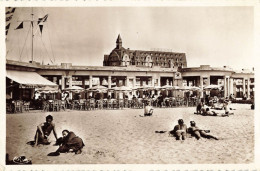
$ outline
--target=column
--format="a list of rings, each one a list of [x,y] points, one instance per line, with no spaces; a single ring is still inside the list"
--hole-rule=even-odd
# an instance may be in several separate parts
[[[108,76],[108,88],[111,88],[111,84],[112,80],[111,81],[111,76]]]
[[[152,75],[151,82],[151,86],[154,87],[154,77]],[[151,96],[152,95],[155,93],[154,88],[151,92]]]
[[[233,86],[234,88],[233,83],[233,78],[228,79],[230,80],[230,89],[229,90],[230,94],[234,94]]]
[[[247,97],[249,100],[250,96],[250,79],[248,79],[247,84]]]
[[[210,85],[210,77],[211,76],[207,77],[207,86]]]
[[[72,86],[72,76],[69,76],[69,88],[73,87]]]
[[[93,76],[91,75],[89,75],[89,88],[93,87],[92,86],[92,82]],[[93,92],[89,92],[89,96],[92,96],[93,94]]]
[[[223,79],[224,77],[224,99],[227,95],[227,86],[226,77],[224,75]]]
[[[158,77],[158,84],[157,84],[159,88],[161,86],[160,77]],[[157,90],[157,95],[160,95],[160,90]]]
[[[112,79],[111,81],[111,76],[108,76],[108,88],[111,89],[112,85],[111,87]],[[108,91],[108,96],[112,97],[111,96],[111,91]]]
[[[227,81],[227,95],[229,98],[230,94],[230,82],[229,77],[226,77]]]
[[[133,80],[133,88],[137,87],[136,86],[136,77],[134,77]],[[136,90],[133,90],[133,95],[138,96],[136,94]]]
[[[65,87],[65,78],[66,77],[62,76],[61,81],[61,89],[63,90]]]
[[[92,82],[93,76],[91,74],[89,77],[89,88],[93,87],[92,86]]]
[[[204,95],[203,90],[203,78],[204,77],[200,76],[200,80],[201,94],[201,98],[203,98],[203,93]]]
[[[128,87],[129,85],[129,77],[127,75],[126,80],[126,84],[124,85]]]
[[[245,78],[243,78],[243,97],[245,93]]]

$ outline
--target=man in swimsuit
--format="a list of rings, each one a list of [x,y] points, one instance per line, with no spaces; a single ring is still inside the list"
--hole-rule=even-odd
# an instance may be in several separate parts
[[[185,123],[184,125],[184,121],[181,119],[178,120],[178,126],[177,124],[171,132],[170,130],[170,134],[173,134],[176,138],[176,140],[180,140],[180,139],[184,140],[186,139],[187,127]]]
[[[48,141],[48,137],[53,130],[53,133],[57,141],[57,136],[55,128],[55,124],[53,122],[53,117],[50,115],[49,114],[46,118],[46,122],[43,123],[37,126],[37,129],[35,137],[35,142],[34,146],[38,146],[36,145],[41,144],[47,145],[51,143]]]
[[[214,136],[207,133],[208,132],[210,131],[208,130],[209,131],[205,130],[199,129],[199,127],[197,127],[195,122],[194,121],[190,121],[190,127],[188,129],[188,134],[189,132],[192,136],[196,137],[197,141],[198,140],[202,137],[210,139],[211,138],[216,139],[214,140],[218,140],[218,138]]]

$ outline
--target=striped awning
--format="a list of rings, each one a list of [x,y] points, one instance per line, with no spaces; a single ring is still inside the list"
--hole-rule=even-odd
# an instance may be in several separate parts
[[[6,70],[6,77],[7,77],[12,80],[20,84],[19,87],[22,88],[32,88],[48,86],[57,87],[58,85],[46,79],[37,73],[35,72],[22,71],[10,70]]]

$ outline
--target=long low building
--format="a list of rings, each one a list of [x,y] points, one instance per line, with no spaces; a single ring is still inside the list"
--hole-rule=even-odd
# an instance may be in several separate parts
[[[116,46],[109,55],[104,56],[103,66],[75,66],[70,63],[61,63],[61,65],[43,65],[33,61],[28,63],[8,60],[6,61],[7,77],[7,95],[15,99],[29,99],[33,98],[34,92],[33,87],[46,85],[51,86],[58,85],[61,91],[68,87],[79,86],[86,89],[96,85],[102,85],[108,88],[125,86],[135,89],[137,87],[145,86],[158,87],[162,87],[167,85],[180,87],[187,86],[197,87],[201,90],[199,96],[202,98],[207,91],[203,91],[205,86],[213,85],[217,85],[223,89],[219,92],[210,94],[213,96],[217,95],[222,97],[226,97],[233,95],[238,98],[246,97],[250,98],[254,96],[254,71],[245,70],[239,71],[235,71],[231,68],[226,66],[218,68],[207,65],[202,65],[198,67],[187,68],[187,62],[185,53],[166,52],[156,51],[145,51],[125,49],[122,45],[122,40],[119,34],[116,42]],[[24,77],[20,78],[22,74]]]
[[[195,86],[203,90],[203,87],[210,85],[218,85],[223,86],[223,92],[222,96],[226,97],[233,93],[236,98],[241,98],[245,95],[249,98],[254,96],[254,71],[243,70],[240,72],[236,72],[232,69],[228,67],[217,68],[211,67],[208,65],[201,65],[200,67],[186,68],[172,68],[150,67],[126,66],[122,67],[116,66],[74,66],[70,63],[63,63],[60,65],[41,65],[38,63],[30,63],[7,60],[6,62],[7,78],[7,94],[12,94],[13,98],[16,99],[20,98],[27,99],[33,98],[33,91],[30,86],[13,86],[15,74],[19,77],[21,72],[36,73],[46,79],[46,85],[52,85],[47,83],[48,80],[58,85],[61,90],[76,85],[86,89],[98,85],[102,85],[110,88],[113,86],[127,86],[133,88],[146,85],[151,86],[156,86],[161,87],[166,85],[179,86]],[[12,71],[13,77],[8,76],[10,71]],[[24,84],[18,80],[17,84]],[[35,75],[30,78],[35,80]],[[203,92],[199,95],[203,98]],[[21,80],[26,78],[20,78]],[[20,92],[18,94],[14,92]]]

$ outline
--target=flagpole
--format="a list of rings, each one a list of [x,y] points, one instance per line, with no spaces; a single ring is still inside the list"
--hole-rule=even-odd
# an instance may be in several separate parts
[[[32,14],[32,19],[31,23],[32,27],[32,56],[31,54],[32,58],[32,62],[33,60],[33,37],[34,39],[33,30],[33,26],[34,28],[33,23],[34,18],[33,14],[34,16],[33,11],[33,6],[32,8],[32,12],[31,16]]]

